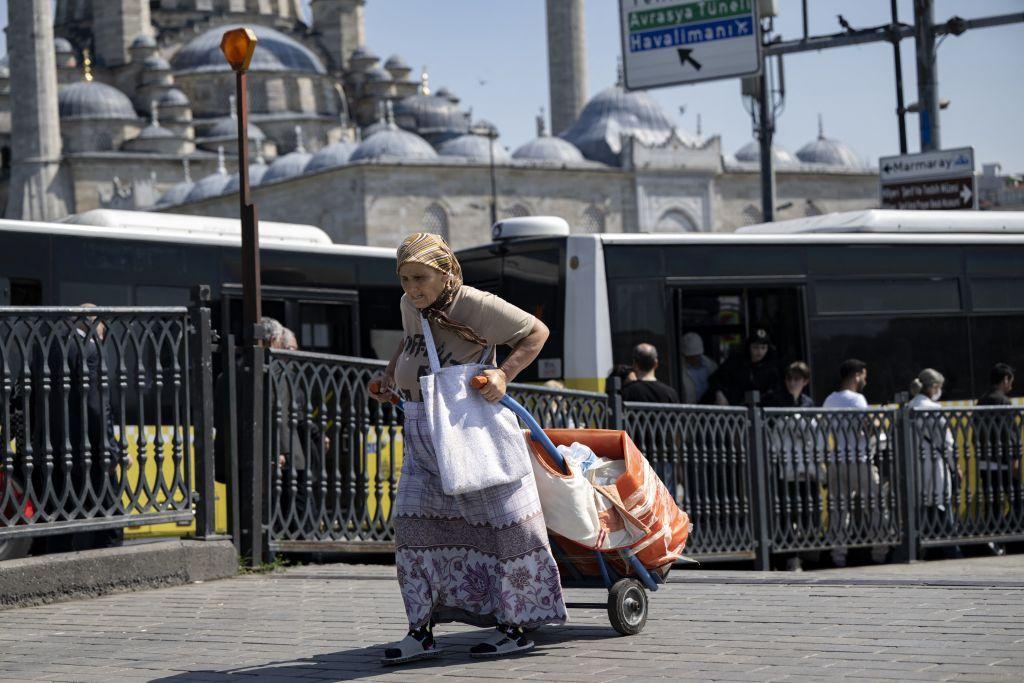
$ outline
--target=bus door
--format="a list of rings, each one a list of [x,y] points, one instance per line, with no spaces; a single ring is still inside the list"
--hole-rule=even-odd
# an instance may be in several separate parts
[[[274,318],[295,333],[300,350],[338,355],[358,356],[360,352],[359,327],[359,302],[358,293],[352,290],[265,286],[262,289],[262,314]],[[222,328],[228,330],[240,341],[242,329],[242,306],[241,285],[226,283],[223,287]]]
[[[783,366],[794,360],[810,361],[808,354],[807,327],[805,323],[805,289],[803,284],[789,283],[738,283],[730,277],[730,281],[671,283],[676,324],[675,337],[677,350],[682,336],[689,332],[696,332],[704,342],[705,355],[720,365],[733,352],[742,351],[743,342],[753,329],[763,327],[769,331],[778,361]]]

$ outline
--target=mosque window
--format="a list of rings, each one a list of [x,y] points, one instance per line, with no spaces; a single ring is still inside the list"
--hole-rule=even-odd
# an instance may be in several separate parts
[[[421,224],[422,229],[427,232],[438,234],[447,240],[449,237],[449,222],[447,213],[443,207],[436,203],[431,203],[424,212]]]
[[[270,78],[265,82],[267,112],[280,112],[287,111],[287,95],[284,81],[280,78]]]
[[[605,230],[605,214],[598,207],[591,205],[584,210],[580,226],[584,233],[592,234],[603,233]]]
[[[309,77],[299,78],[297,83],[298,89],[299,110],[304,113],[314,113],[318,110],[312,81]]]
[[[673,208],[664,212],[658,220],[655,227],[655,232],[668,233],[693,232],[697,232],[697,227],[691,219],[686,214],[683,210],[677,208]]]

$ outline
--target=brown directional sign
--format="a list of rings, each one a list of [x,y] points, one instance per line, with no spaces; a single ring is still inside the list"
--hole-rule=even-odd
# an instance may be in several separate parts
[[[882,157],[879,162],[881,208],[903,210],[942,210],[975,209],[977,204],[974,176],[974,160],[973,147],[961,148],[898,156]]]
[[[881,205],[882,209],[915,210],[971,209],[975,207],[974,195],[974,177],[957,178],[929,181],[915,181],[883,185],[881,189]]]

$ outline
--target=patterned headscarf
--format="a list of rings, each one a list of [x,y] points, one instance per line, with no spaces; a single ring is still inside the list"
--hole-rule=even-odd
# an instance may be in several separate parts
[[[446,312],[463,283],[461,266],[451,249],[440,235],[422,232],[409,235],[398,248],[396,273],[406,263],[420,263],[447,275],[446,283],[442,291],[434,302],[421,311],[423,315],[443,328],[451,331],[464,340],[486,347],[488,343],[470,327],[451,319]]]

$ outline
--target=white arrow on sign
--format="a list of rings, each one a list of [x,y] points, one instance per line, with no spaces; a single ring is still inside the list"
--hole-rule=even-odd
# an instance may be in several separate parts
[[[964,204],[970,203],[973,194],[970,188],[965,185],[960,192],[960,196]]]

